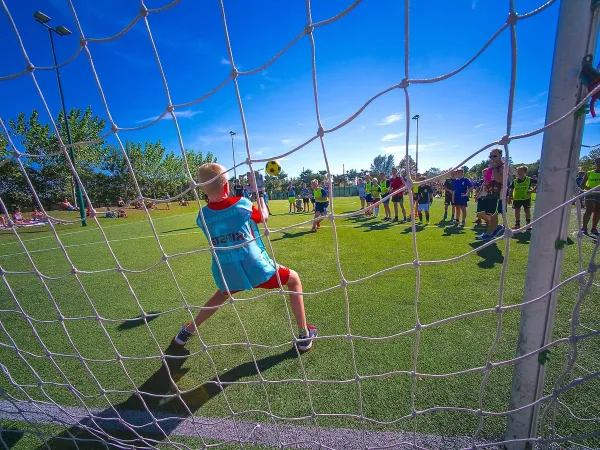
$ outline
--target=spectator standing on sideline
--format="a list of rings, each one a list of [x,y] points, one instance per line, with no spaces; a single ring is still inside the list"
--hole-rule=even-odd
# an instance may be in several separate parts
[[[287,188],[287,194],[289,205],[289,210],[288,214],[293,214],[291,213],[296,212],[296,203],[295,205],[296,197],[296,189],[292,181],[290,181]]]
[[[417,207],[419,219],[419,223],[422,223],[423,219],[423,210],[425,213],[426,221],[426,225],[429,225],[430,213],[429,215],[430,206],[433,201],[434,193],[432,188],[427,184],[421,184],[418,186],[417,197]],[[418,180],[421,181],[425,181],[425,176],[420,176]]]
[[[498,224],[498,216],[503,213],[501,197],[504,165],[502,161],[502,150],[498,148],[491,150],[489,155],[490,165],[484,172],[484,178],[477,209],[478,216],[487,223],[487,231],[475,238],[479,240],[489,240],[494,238],[503,232],[504,228]]]
[[[531,214],[530,210],[531,206],[531,194],[536,190],[536,182],[526,175],[528,170],[527,166],[521,166],[517,168],[517,177],[513,179],[509,187],[509,196],[507,201],[509,204],[512,202],[515,215],[515,225],[511,228],[518,229],[521,227],[520,218],[520,211],[521,207],[524,209],[526,224],[529,225],[531,221]],[[531,230],[531,226],[526,229]]]
[[[454,221],[455,217],[455,208],[452,200],[454,187],[454,183],[456,176],[456,171],[452,170],[450,173],[450,177],[444,181],[443,187],[445,194],[445,198],[444,207],[445,205],[443,220],[446,221],[448,213],[448,207],[450,206],[452,207],[451,212],[451,221]]]
[[[362,178],[359,178],[357,184],[357,190],[361,205],[361,209],[364,210],[365,206],[366,198],[366,189],[364,181]]]
[[[166,200],[166,209],[169,210],[170,210],[170,197],[167,191],[164,196],[164,200]]]
[[[373,214],[373,210],[369,207],[372,205],[373,201],[373,192],[374,183],[372,182],[370,174],[367,174],[365,178],[365,192],[366,192],[365,196],[366,200],[367,208],[365,211],[365,215],[368,216],[372,216]]]
[[[585,198],[586,202],[586,209],[583,218],[583,226],[581,230],[584,234],[587,234],[587,227],[591,216],[592,218],[592,228],[590,233],[596,237],[600,236],[597,228],[600,217],[600,191],[597,190],[592,193],[587,194]],[[595,158],[595,170],[589,171],[586,173],[582,181],[582,188],[586,190],[592,189],[600,185],[600,158]]]
[[[460,224],[461,227],[465,227],[467,207],[470,195],[473,188],[473,184],[468,178],[464,177],[464,172],[462,168],[456,169],[452,202],[455,206],[456,214],[456,219],[455,224]],[[462,221],[460,220],[462,215]]]
[[[404,192],[398,192],[392,195],[392,201],[394,208],[394,217],[393,222],[398,222],[398,206],[399,204],[403,214],[403,218],[402,222],[406,222],[406,210],[404,204]],[[398,169],[394,167],[392,170],[392,176],[390,180],[390,188],[392,192],[396,191],[403,188],[406,184],[404,178],[398,174]]]
[[[380,172],[380,181],[379,186],[381,191],[383,202],[384,209],[385,213],[385,217],[381,220],[386,221],[391,221],[391,213],[389,204],[390,198],[390,181],[386,179],[386,175],[384,172]]]
[[[309,212],[310,195],[310,191],[307,187],[307,183],[303,183],[302,186],[301,192],[301,196],[303,201],[303,208],[305,212]]]

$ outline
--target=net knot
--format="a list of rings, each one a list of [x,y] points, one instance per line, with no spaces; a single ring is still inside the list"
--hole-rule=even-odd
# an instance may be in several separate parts
[[[231,77],[232,79],[236,79],[238,76],[238,72],[236,68],[232,64]]]
[[[116,124],[114,123],[112,123],[111,128],[111,133],[116,133],[118,130],[118,128]]]
[[[5,271],[4,270],[0,265],[0,276],[3,276]]]
[[[163,253],[162,258],[161,257],[162,261],[167,261],[168,259],[168,255],[165,253]]]
[[[420,264],[418,259],[414,259],[412,263],[413,267],[418,268]]]
[[[422,324],[421,326],[420,322],[417,322],[415,325],[415,331],[421,331],[422,329]]]
[[[147,17],[149,13],[149,12],[146,6],[142,4],[142,7],[140,9],[140,13],[141,17]]]
[[[264,236],[266,237],[270,236],[271,233],[269,229],[267,228],[266,228],[263,233]]]
[[[355,381],[358,382],[362,381],[361,380],[361,378],[359,374],[358,373],[355,377]]]
[[[170,105],[167,105],[166,111],[170,113],[174,111],[174,106],[172,104],[168,104]]]
[[[509,135],[504,135],[498,142],[499,145],[507,145],[510,143],[511,139]]]
[[[79,43],[81,48],[83,48],[87,46],[87,39],[86,39],[82,37],[81,39],[80,37]]]
[[[59,313],[58,316],[58,320],[61,322],[63,322],[65,319],[64,315],[61,313]]]
[[[9,218],[7,221],[7,226],[8,228],[12,228],[14,226],[14,222]]]
[[[92,209],[89,214],[90,217],[95,217],[97,213],[95,209]]]
[[[305,28],[304,32],[308,35],[312,33],[314,28],[314,25],[309,23]]]
[[[505,227],[504,234],[506,239],[509,239],[515,234],[513,230],[510,228]]]
[[[507,21],[506,20],[507,25],[511,26],[516,24],[519,18],[517,13],[516,12],[512,12],[508,14]]]
[[[349,332],[346,336],[346,338],[350,343],[352,339],[352,336]]]
[[[486,370],[491,371],[493,368],[494,367],[492,362],[490,361],[489,360],[486,364]]]
[[[477,409],[476,412],[477,415],[482,416],[483,416],[483,410],[479,409]]]
[[[341,286],[344,287],[346,287],[348,283],[346,279],[344,278],[342,278],[341,282]]]
[[[13,157],[18,159],[21,155],[21,153],[16,149],[14,149],[13,152]]]
[[[418,414],[417,415],[417,411],[413,409],[411,412],[411,416],[412,418],[416,418]]]
[[[598,269],[598,265],[591,262],[590,263],[588,267],[588,273],[592,274],[596,272]]]
[[[318,128],[317,132],[317,136],[322,138],[324,135],[324,133],[325,135],[324,130],[322,126]]]
[[[500,305],[496,305],[494,309],[495,313],[499,313],[503,310],[502,309]]]
[[[28,62],[25,69],[29,72],[31,73],[35,70],[35,66],[30,62]]]
[[[398,88],[404,89],[408,87],[410,83],[408,79],[409,78],[403,78],[399,84]]]
[[[78,270],[74,265],[71,269],[71,273],[73,274],[77,274],[78,272]]]

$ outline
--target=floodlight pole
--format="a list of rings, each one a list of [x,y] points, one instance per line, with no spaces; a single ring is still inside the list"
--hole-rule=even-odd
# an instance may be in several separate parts
[[[75,166],[75,159],[74,150],[72,145],[72,141],[65,102],[57,60],[53,38],[53,33],[60,35],[67,35],[71,33],[64,27],[53,28],[46,24],[50,19],[50,18],[42,14],[43,20],[37,15],[41,14],[37,11],[34,15],[35,20],[42,25],[47,28],[49,35],[59,91],[63,112],[65,129],[67,136],[67,141],[69,145],[69,157],[74,168]],[[73,177],[72,182],[72,187],[74,183],[74,197],[79,209],[82,226],[87,226],[85,209],[85,205],[81,189],[79,185]]]
[[[562,0],[560,8],[546,115],[546,124],[558,119],[579,103],[587,91],[582,85],[578,76],[585,55],[595,53],[598,29],[598,0]],[[539,169],[541,176],[538,183],[534,217],[539,217],[569,200],[573,194],[584,123],[584,115],[571,114],[559,123],[545,131]],[[567,240],[571,210],[570,205],[560,209],[545,220],[534,225],[529,252],[523,302],[542,297],[560,282],[565,250],[555,243]],[[535,439],[538,435],[539,404],[532,407],[527,407],[543,396],[546,367],[535,354],[516,363],[513,374],[510,410],[524,408],[508,416],[505,440],[532,439],[526,442],[511,443],[505,446],[510,450],[532,449],[536,444]],[[536,302],[522,308],[517,349],[517,357],[537,351],[552,340],[553,325],[558,295],[557,290]]]
[[[418,173],[418,153],[419,133],[419,121],[420,115],[416,115],[411,118],[416,121],[416,151],[415,168],[416,170],[415,177]]]
[[[236,180],[237,183],[236,164],[235,159],[234,140],[234,138],[233,137],[237,134],[233,131],[230,131],[231,142],[232,152],[233,161],[234,169],[234,177]]]

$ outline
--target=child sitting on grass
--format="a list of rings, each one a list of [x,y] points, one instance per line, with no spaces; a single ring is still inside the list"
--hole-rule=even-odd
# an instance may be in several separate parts
[[[295,344],[300,353],[312,349],[312,339],[317,336],[317,328],[307,324],[305,315],[301,281],[297,273],[284,266],[276,266],[269,256],[261,239],[257,224],[268,219],[268,213],[261,193],[258,197],[258,210],[248,199],[241,197],[229,197],[229,187],[225,167],[215,163],[206,163],[198,169],[198,182],[203,183],[215,179],[201,188],[208,198],[208,204],[202,208],[203,220],[201,214],[198,215],[197,224],[211,241],[212,245],[221,249],[213,254],[212,273],[218,289],[200,310],[193,323],[184,324],[174,339],[174,343],[182,346],[186,344],[196,328],[213,315],[216,311],[228,298],[227,290],[234,293],[255,288],[279,289],[279,281],[291,291],[290,298],[291,307],[299,330],[299,337]],[[217,263],[216,257],[222,270],[222,276]]]

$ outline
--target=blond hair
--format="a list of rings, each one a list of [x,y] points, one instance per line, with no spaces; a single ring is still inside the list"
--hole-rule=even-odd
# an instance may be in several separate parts
[[[224,187],[227,183],[226,168],[216,163],[206,163],[198,168],[198,183],[205,183],[210,181],[210,183],[200,186],[200,188],[206,195],[210,196],[222,194]]]

